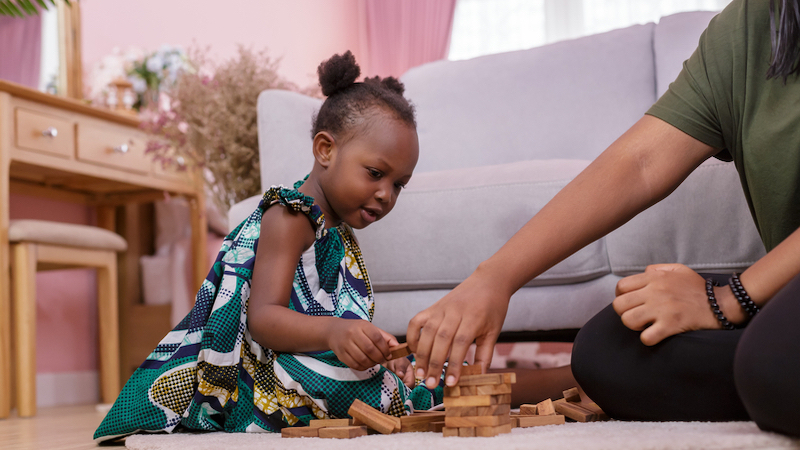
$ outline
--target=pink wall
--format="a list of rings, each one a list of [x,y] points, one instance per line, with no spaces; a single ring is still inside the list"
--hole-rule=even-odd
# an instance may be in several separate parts
[[[358,56],[358,0],[231,0],[224,2],[208,0],[81,0],[83,52],[84,67],[88,70],[92,64],[117,47],[124,49],[131,45],[153,51],[163,44],[210,47],[213,58],[224,59],[235,55],[237,44],[251,45],[253,49],[268,48],[272,58],[281,57],[280,71],[286,78],[302,87],[316,83],[315,72],[317,65],[332,54],[350,49]],[[96,370],[96,297],[94,272],[87,269],[41,273],[37,275],[37,372],[44,373]],[[10,211],[11,219],[32,218],[92,225],[94,218],[89,207],[20,195],[11,195]],[[212,261],[218,251],[219,239],[209,238],[209,254]]]
[[[158,49],[162,44],[205,47],[211,45],[211,55],[216,59],[226,59],[236,54],[237,44],[243,44],[257,50],[267,48],[272,58],[281,58],[280,71],[286,78],[302,87],[317,83],[315,73],[318,63],[336,53],[351,49],[359,61],[358,0],[136,0],[81,0],[83,38],[83,59],[86,70],[94,63],[118,46],[123,50],[132,45],[150,51]]]

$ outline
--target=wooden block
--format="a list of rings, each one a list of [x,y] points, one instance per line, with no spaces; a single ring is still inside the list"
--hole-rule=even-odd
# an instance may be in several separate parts
[[[462,427],[458,427],[458,436],[461,437],[475,437],[476,435],[476,429],[473,427],[466,428]]]
[[[281,437],[284,438],[318,437],[319,428],[303,427],[286,427],[281,430]]]
[[[443,421],[445,417],[445,413],[441,411],[442,412],[409,415],[409,416],[400,417],[401,425],[400,433],[410,432],[422,432],[429,431],[429,423]]]
[[[557,425],[565,423],[565,417],[562,415],[535,416],[529,415],[521,416],[512,417],[515,427],[524,428],[529,427],[549,425]]]
[[[535,405],[537,406],[537,415],[552,415],[556,414],[555,408],[551,399],[547,399]]]
[[[510,422],[506,424],[488,427],[475,427],[475,436],[482,437],[491,437],[506,433],[510,433],[512,428],[512,424]]]
[[[537,413],[537,405],[533,404],[522,404],[520,407],[520,415],[536,415]]]
[[[511,384],[504,384],[497,385],[488,385],[472,386],[469,388],[474,388],[476,391],[474,395],[487,395],[510,394],[512,390]]]
[[[442,431],[444,437],[458,437],[458,428],[454,428],[444,427]]]
[[[575,387],[570,389],[563,391],[564,399],[568,402],[580,402],[581,398],[577,387]]]
[[[483,373],[482,370],[482,366],[480,365],[467,365],[461,367],[460,375],[462,376],[469,375],[478,375]]]
[[[319,428],[319,438],[348,439],[367,435],[367,426],[347,426],[345,427],[335,427]]]
[[[390,360],[398,359],[404,357],[408,356],[411,352],[409,348],[407,343],[404,343],[397,346],[391,347],[390,348],[391,355]]]
[[[360,400],[356,399],[348,410],[349,414],[371,428],[383,434],[390,434],[395,431],[399,431],[401,427],[401,423],[399,418],[387,415],[380,412]]]
[[[450,407],[445,410],[446,417],[476,416],[477,414],[477,407]]]
[[[505,403],[503,404],[494,405],[488,406],[476,407],[477,412],[473,415],[480,416],[488,416],[495,415],[510,414],[510,403]]]
[[[448,427],[491,427],[511,423],[511,419],[509,415],[497,415],[493,416],[483,416],[461,417],[445,417],[445,425]]]
[[[336,427],[344,427],[353,425],[351,419],[345,419],[314,419],[309,422],[309,427],[313,428]]]
[[[444,399],[445,408],[455,407],[486,406],[508,403],[512,400],[510,394],[502,394],[500,395],[479,395],[455,397],[445,397]]]
[[[430,422],[428,431],[435,432],[443,432],[443,428],[445,427],[445,422],[443,421],[438,421],[436,422]]]
[[[581,402],[579,405],[597,415],[599,421],[609,420],[608,415],[594,402],[589,401],[585,402]]]
[[[516,377],[515,373],[489,373],[491,374],[472,375],[462,376],[457,383],[458,386],[471,386],[493,384],[493,385],[506,384],[514,384],[516,381]]]
[[[600,417],[592,411],[585,408],[578,403],[568,402],[564,399],[560,399],[553,404],[556,412],[578,422],[588,422],[599,421]]]
[[[445,387],[443,392],[445,397],[456,397],[470,395],[476,395],[478,386],[454,386],[450,387]]]

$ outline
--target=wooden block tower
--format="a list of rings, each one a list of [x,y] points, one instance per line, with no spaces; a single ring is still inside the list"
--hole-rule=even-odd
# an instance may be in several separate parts
[[[445,417],[445,425],[442,431],[444,436],[479,437],[489,437],[511,432],[512,424],[510,415],[511,385],[517,381],[514,373],[503,373],[481,374],[480,369],[475,366],[466,366],[462,371],[462,375],[457,385],[445,388],[444,393]]]

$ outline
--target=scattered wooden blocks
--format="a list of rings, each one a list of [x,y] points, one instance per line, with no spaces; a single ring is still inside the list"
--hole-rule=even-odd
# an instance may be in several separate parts
[[[549,398],[541,402],[536,405],[537,414],[542,416],[551,415],[555,415],[556,411],[552,400]]]
[[[408,356],[411,352],[409,348],[407,343],[404,343],[397,346],[391,347],[390,348],[391,355],[390,360],[398,359],[404,357]]]
[[[555,409],[558,413],[578,422],[592,422],[597,421],[606,420],[609,418],[598,408],[592,410],[579,403],[569,402],[565,401],[565,399],[560,399],[554,402]]]
[[[353,425],[350,419],[317,419],[309,421],[309,427],[313,428],[336,427],[345,427]]]
[[[348,439],[367,435],[367,426],[345,426],[343,427],[334,427],[320,428],[318,429],[320,438]]]
[[[382,434],[390,434],[401,429],[401,423],[400,418],[395,417],[384,414],[361,401],[356,399],[348,410],[348,414],[359,421]]]
[[[520,415],[536,415],[537,413],[537,405],[531,404],[524,404],[520,406]]]
[[[430,422],[428,431],[435,432],[443,432],[443,428],[445,427],[445,422],[443,421],[438,421],[436,422]]]
[[[568,402],[580,402],[581,398],[577,387],[575,387],[570,389],[563,391],[564,399]]]
[[[284,438],[315,437],[319,437],[319,432],[320,428],[302,427],[286,427],[281,430],[281,437]]]

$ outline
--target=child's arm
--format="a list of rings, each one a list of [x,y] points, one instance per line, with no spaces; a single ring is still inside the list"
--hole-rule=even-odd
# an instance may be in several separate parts
[[[342,362],[357,370],[363,370],[386,361],[390,355],[389,346],[398,344],[396,339],[365,320],[354,320],[331,317],[310,316],[288,309],[296,267],[303,252],[314,243],[315,235],[312,225],[306,216],[282,207],[273,207],[264,212],[252,281],[248,312],[248,327],[252,336],[259,344],[277,351],[288,352],[299,352],[332,350]]]

